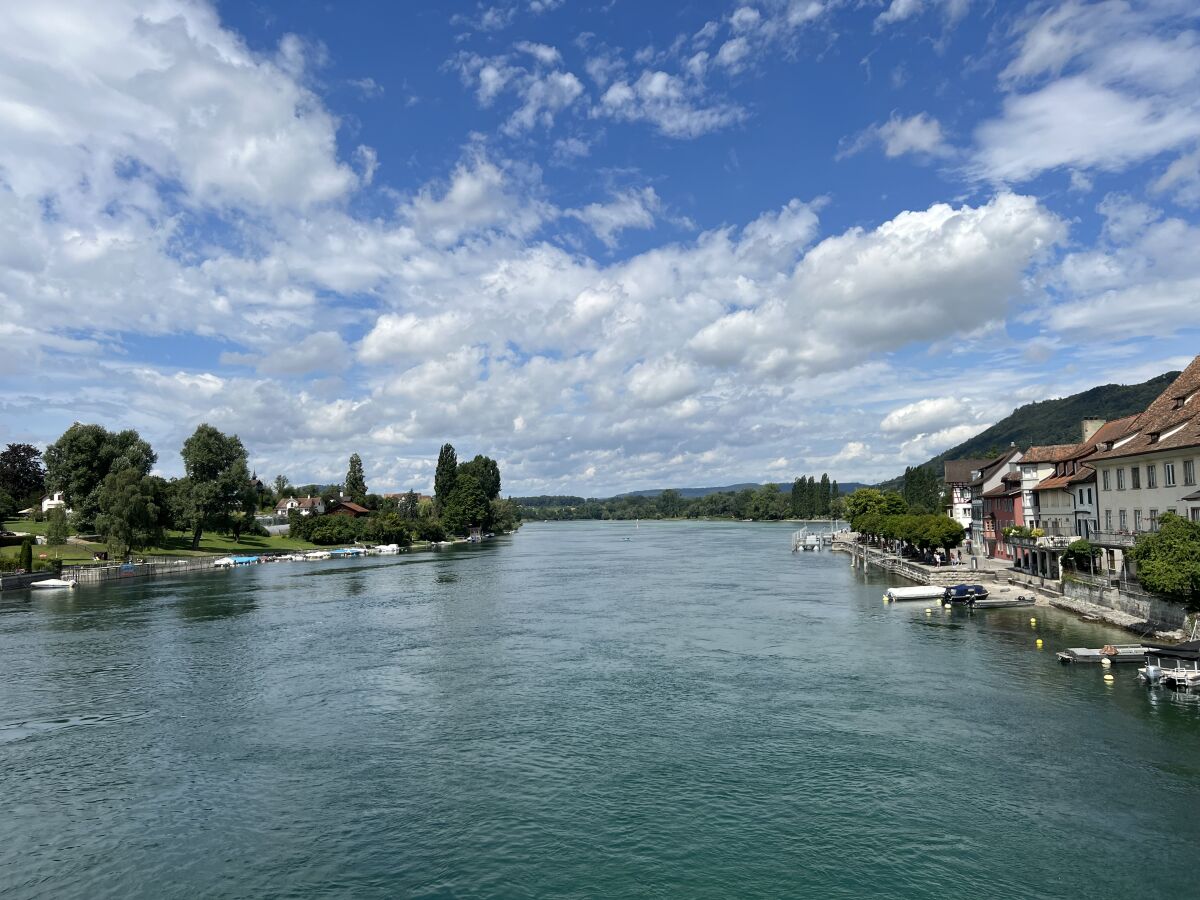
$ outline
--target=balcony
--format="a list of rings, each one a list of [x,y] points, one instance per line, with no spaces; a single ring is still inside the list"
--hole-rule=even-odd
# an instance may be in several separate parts
[[[1104,547],[1133,548],[1137,536],[1131,532],[1095,530],[1092,535],[1091,543]]]

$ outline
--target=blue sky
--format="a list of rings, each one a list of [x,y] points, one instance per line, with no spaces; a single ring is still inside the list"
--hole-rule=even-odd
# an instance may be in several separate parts
[[[1200,348],[1200,12],[1183,1],[1003,4],[978,0],[776,0],[658,4],[532,0],[490,3],[62,2],[0,9],[0,285],[4,439],[48,443],[75,419],[138,429],[158,448],[162,473],[179,473],[178,446],[201,420],[241,435],[260,475],[339,481],[351,451],[362,454],[372,490],[428,488],[441,442],[500,459],[507,493],[587,493],[828,473],[842,481],[877,480],[955,444],[1026,402],[1109,382],[1133,382],[1186,363]]]

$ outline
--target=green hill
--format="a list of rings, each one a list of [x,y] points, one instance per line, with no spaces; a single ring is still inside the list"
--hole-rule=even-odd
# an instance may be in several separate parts
[[[1078,443],[1081,438],[1081,423],[1084,418],[1095,417],[1111,420],[1141,412],[1179,376],[1178,371],[1166,373],[1136,385],[1102,385],[1068,397],[1031,403],[1016,409],[1008,416],[988,429],[922,464],[934,468],[940,479],[944,461],[954,459],[991,457],[997,455],[1014,443],[1023,450],[1033,445]],[[902,476],[879,485],[886,488],[899,490]]]

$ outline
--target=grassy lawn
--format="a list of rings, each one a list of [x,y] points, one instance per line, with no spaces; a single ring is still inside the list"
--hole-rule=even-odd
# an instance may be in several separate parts
[[[34,560],[42,558],[43,553],[47,559],[61,559],[68,564],[89,563],[93,561],[92,555],[94,551],[107,549],[102,545],[96,544],[68,544],[56,547],[52,547],[36,545],[32,548]],[[16,559],[19,555],[20,546],[0,548],[0,557]]]
[[[215,533],[204,533],[198,551],[191,550],[191,534],[181,536],[176,533],[170,533],[164,541],[164,546],[141,551],[136,555],[145,556],[161,555],[172,556],[198,556],[218,554],[254,555],[259,553],[282,552],[317,549],[315,544],[285,536],[273,536],[267,537],[245,536],[236,544],[231,536]]]
[[[25,533],[37,535],[41,535],[45,534],[48,523],[44,521],[40,522],[24,519],[18,519],[16,520],[8,520],[3,525],[3,529],[18,533]]]
[[[266,553],[317,549],[315,544],[285,536],[258,537],[245,536],[236,544],[230,536],[214,532],[204,534],[198,551],[191,550],[191,536],[170,532],[164,541],[164,546],[137,551],[134,555],[139,557],[160,556],[252,555]],[[92,561],[92,552],[107,550],[104,544],[68,544],[57,547],[34,546],[34,558],[40,558],[40,554],[45,553],[47,558],[60,558],[71,563]],[[45,523],[37,523],[24,520],[12,520],[3,524],[7,530],[40,535],[45,533]],[[15,558],[19,553],[19,546],[0,548],[0,556]]]

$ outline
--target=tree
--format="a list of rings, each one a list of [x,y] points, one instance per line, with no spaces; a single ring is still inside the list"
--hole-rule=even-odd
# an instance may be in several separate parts
[[[435,472],[434,490],[435,494],[435,507],[439,514],[453,491],[457,475],[457,458],[455,449],[451,444],[447,443],[441,447]]]
[[[114,555],[123,556],[130,551],[161,543],[164,529],[170,517],[167,484],[164,479],[155,476],[143,475],[132,469],[123,469],[106,476],[99,495],[100,513],[96,520],[96,528],[105,539]]]
[[[67,503],[73,510],[75,529],[80,532],[90,532],[100,511],[98,497],[102,483],[109,474],[129,468],[141,475],[148,475],[157,458],[150,446],[133,429],[113,433],[101,426],[74,423],[55,443],[48,446],[44,455],[46,466],[46,485],[49,490],[64,492]]]
[[[410,490],[402,496],[398,506],[398,511],[405,519],[414,520],[418,517],[420,504],[420,495],[414,491]]]
[[[52,507],[47,515],[46,542],[48,546],[61,546],[66,544],[69,531],[66,513],[62,507]]]
[[[458,464],[456,473],[458,477],[465,475],[470,475],[476,478],[489,500],[495,499],[499,496],[501,488],[501,481],[499,467],[495,460],[482,455],[476,455],[472,460]]]
[[[22,541],[19,551],[19,567],[26,572],[32,572],[32,554],[33,540],[32,536],[26,535]]]
[[[441,512],[441,523],[448,533],[458,535],[465,535],[469,528],[475,526],[487,529],[490,525],[490,503],[485,491],[474,476],[468,474],[457,478],[453,489],[447,498]]]
[[[288,492],[291,487],[289,479],[284,474],[278,474],[272,482],[276,501],[288,496]]]
[[[42,453],[35,447],[26,443],[10,443],[0,454],[0,489],[9,495],[14,500],[26,505],[27,501],[34,501],[40,498],[45,490],[45,469],[42,463]]]
[[[0,523],[13,517],[18,512],[18,507],[17,503],[14,499],[7,491],[0,489]]]
[[[845,499],[846,513],[854,530],[875,533],[860,527],[862,517],[871,514],[876,514],[880,516],[899,515],[907,512],[907,505],[901,495],[890,491],[883,491],[873,488],[859,488]]]
[[[361,457],[355,452],[350,458],[344,486],[345,493],[352,502],[361,505],[366,505],[367,490]]]
[[[683,498],[679,491],[674,489],[667,489],[662,491],[658,499],[659,510],[663,516],[671,518],[679,516],[683,507]]]
[[[248,469],[246,452],[238,436],[227,436],[210,425],[201,424],[185,442],[181,452],[189,484],[188,511],[193,532],[192,550],[198,549],[204,529],[218,527],[232,527],[235,514],[253,515],[256,505],[256,497]]]
[[[829,477],[827,473],[823,473],[821,477],[818,489],[817,504],[817,515],[821,517],[827,517],[830,512],[831,501],[832,497],[831,490],[832,486]]]
[[[1137,578],[1148,591],[1165,595],[1186,605],[1190,612],[1200,612],[1200,523],[1190,522],[1175,514],[1164,512],[1159,520],[1159,531],[1139,535],[1131,553],[1137,564]]]

